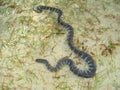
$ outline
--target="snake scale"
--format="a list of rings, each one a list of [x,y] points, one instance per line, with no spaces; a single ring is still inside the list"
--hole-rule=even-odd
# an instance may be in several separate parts
[[[54,12],[58,14],[57,20],[58,24],[60,24],[64,28],[66,29],[68,33],[67,35],[67,39],[68,45],[72,51],[83,59],[88,65],[88,69],[86,70],[82,70],[77,67],[73,61],[74,60],[68,59],[62,59],[57,62],[56,66],[51,66],[49,62],[47,61],[49,60],[38,58],[40,59],[36,59],[36,62],[40,63],[44,63],[42,64],[46,65],[47,69],[52,72],[56,72],[64,65],[68,65],[70,69],[75,75],[85,78],[90,78],[94,76],[95,76],[96,70],[96,64],[92,57],[88,54],[87,53],[82,51],[76,48],[78,47],[74,46],[73,40],[74,34],[73,27],[67,23],[62,20],[61,17],[63,13],[60,9],[52,7],[46,6],[42,6],[40,5],[33,9],[36,13],[40,13],[44,10],[48,10]]]

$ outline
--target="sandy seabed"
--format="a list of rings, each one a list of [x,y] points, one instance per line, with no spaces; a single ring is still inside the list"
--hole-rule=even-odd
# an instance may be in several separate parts
[[[120,57],[120,0],[37,0],[1,0],[0,3],[0,90],[120,90]],[[55,7],[60,8],[63,12],[62,19],[66,22],[73,26],[74,30],[74,43],[79,49],[84,51],[88,53],[93,57],[96,62],[97,66],[97,70],[96,75],[92,78],[87,79],[79,77],[75,75],[70,71],[68,66],[64,66],[60,71],[55,73],[49,72],[43,64],[36,63],[35,60],[37,58],[43,58],[48,59],[50,63],[54,66],[58,60],[65,57],[73,59],[78,67],[81,66],[84,70],[85,64],[81,59],[81,58],[74,54],[69,48],[66,41],[67,31],[61,26],[57,22],[57,14],[49,11],[45,11],[40,14],[36,13],[31,9],[39,5],[42,5]]]

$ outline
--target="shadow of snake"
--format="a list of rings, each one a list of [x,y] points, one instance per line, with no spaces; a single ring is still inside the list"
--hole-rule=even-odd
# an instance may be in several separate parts
[[[58,15],[57,20],[59,24],[65,28],[66,28],[67,32],[68,32],[67,37],[68,44],[70,48],[73,52],[81,57],[88,65],[88,69],[86,70],[81,70],[78,68],[77,67],[73,61],[74,60],[68,59],[62,59],[57,62],[56,66],[52,67],[54,66],[51,66],[49,62],[47,61],[49,60],[43,59],[36,59],[36,62],[45,64],[48,70],[52,72],[56,72],[64,65],[69,65],[70,70],[76,75],[81,77],[88,78],[93,77],[95,75],[96,71],[96,64],[92,57],[88,54],[87,53],[80,50],[75,47],[73,41],[74,32],[73,31],[73,27],[67,23],[62,20],[61,17],[63,13],[60,9],[52,7],[46,6],[39,6],[35,9],[33,9],[36,13],[40,13],[44,10],[49,10],[53,12],[56,12]]]

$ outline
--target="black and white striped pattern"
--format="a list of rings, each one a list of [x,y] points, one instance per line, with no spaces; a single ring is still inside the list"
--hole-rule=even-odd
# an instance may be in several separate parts
[[[70,69],[75,75],[80,76],[85,78],[89,78],[94,76],[96,72],[96,64],[92,57],[88,54],[82,51],[81,51],[74,46],[73,39],[74,34],[73,29],[73,27],[67,23],[62,20],[61,17],[63,12],[59,9],[57,8],[46,6],[39,6],[35,9],[33,9],[35,12],[40,13],[44,10],[49,10],[57,13],[58,15],[58,16],[57,20],[59,24],[65,28],[66,28],[66,29],[68,32],[67,38],[68,44],[70,48],[73,52],[81,57],[88,65],[89,69],[87,70],[81,70],[78,68],[77,67],[74,62],[70,59],[63,59],[59,60],[56,66],[55,67],[51,66],[47,60],[45,59],[36,59],[36,62],[45,64],[48,70],[52,72],[56,72],[64,65],[69,65]]]

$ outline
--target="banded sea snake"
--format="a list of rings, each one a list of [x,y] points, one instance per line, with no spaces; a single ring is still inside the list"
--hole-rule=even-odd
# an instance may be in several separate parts
[[[74,60],[68,59],[62,59],[57,62],[56,66],[52,67],[54,66],[51,66],[49,62],[47,61],[49,60],[38,58],[40,59],[36,59],[36,62],[40,63],[44,63],[42,64],[46,65],[47,69],[52,72],[56,72],[64,65],[69,65],[70,70],[76,75],[81,77],[88,78],[93,77],[95,75],[96,71],[96,64],[92,57],[88,54],[87,53],[80,50],[75,47],[77,46],[74,46],[73,39],[74,34],[73,27],[67,23],[62,20],[61,17],[63,13],[60,9],[52,7],[46,6],[37,6],[36,10],[35,8],[33,9],[36,13],[40,13],[44,10],[48,10],[54,12],[58,14],[57,20],[60,25],[67,30],[68,33],[67,36],[68,45],[73,52],[81,57],[88,65],[88,69],[86,70],[81,70],[77,67],[73,61]]]

